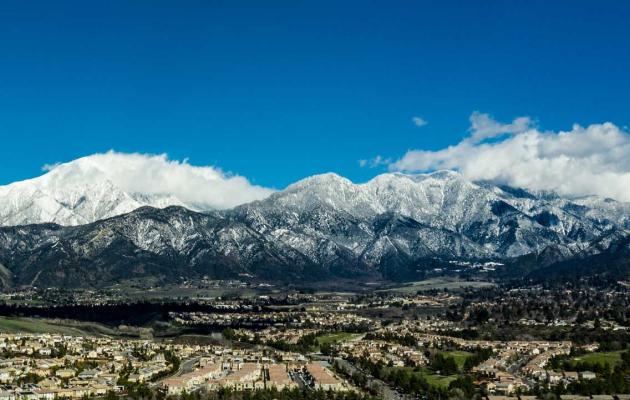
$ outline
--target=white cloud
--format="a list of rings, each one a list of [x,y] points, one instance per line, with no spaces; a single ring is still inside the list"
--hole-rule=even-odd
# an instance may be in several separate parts
[[[122,153],[111,151],[84,157],[67,163],[46,165],[42,168],[50,172],[44,178],[61,188],[64,184],[93,183],[106,178],[125,192],[149,195],[159,194],[173,196],[185,203],[205,209],[223,209],[267,197],[273,190],[252,184],[244,177],[227,173],[213,166],[196,166],[189,164],[188,160],[170,160],[166,154],[157,155],[133,153]]]
[[[507,134],[516,134],[521,133],[531,128],[533,124],[529,117],[519,117],[513,120],[513,122],[509,124],[505,124],[495,121],[490,115],[485,113],[473,112],[469,118],[471,125],[470,129],[471,135],[467,140],[476,143],[480,142],[486,139],[493,138]]]
[[[418,127],[421,127],[426,125],[429,123],[424,118],[416,116],[412,117],[412,119],[413,123]]]
[[[383,158],[383,157],[379,155],[371,159],[363,159],[359,160],[359,163],[360,167],[366,167],[373,168],[384,165],[388,165],[392,163],[391,159],[387,158]]]
[[[530,118],[521,116],[509,124],[502,124],[492,119],[486,114],[474,113],[471,117],[470,135],[458,144],[436,151],[411,150],[398,160],[389,164],[389,170],[410,172],[443,169],[456,169],[470,180],[488,180],[503,184],[536,190],[552,190],[566,196],[580,196],[593,194],[630,202],[630,134],[611,123],[595,124],[585,127],[574,125],[570,131],[552,132],[541,131],[534,127]]]

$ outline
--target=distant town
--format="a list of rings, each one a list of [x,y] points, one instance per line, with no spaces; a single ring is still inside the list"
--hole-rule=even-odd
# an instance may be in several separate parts
[[[192,398],[225,399],[237,398],[430,399],[630,399],[629,310],[628,281],[522,286],[507,284],[435,279],[391,288],[350,292],[334,292],[275,289],[272,285],[251,284],[243,281],[220,281],[180,285],[181,297],[126,299],[115,290],[65,292],[59,289],[27,289],[2,294],[0,325],[0,400],[103,397],[113,398]],[[223,295],[211,296],[209,292],[223,287]],[[189,289],[209,291],[189,295]]]

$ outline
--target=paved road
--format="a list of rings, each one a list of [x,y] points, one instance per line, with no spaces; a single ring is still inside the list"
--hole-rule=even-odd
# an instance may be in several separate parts
[[[312,389],[305,381],[303,376],[299,373],[293,372],[290,373],[292,379],[295,381],[302,390],[308,389]]]
[[[175,375],[176,376],[180,376],[186,373],[191,372],[195,369],[194,368],[195,364],[199,361],[199,357],[194,357],[182,361],[180,364],[179,368]]]
[[[399,400],[403,399],[403,396],[397,392],[384,382],[380,380],[373,377],[369,377],[366,373],[348,361],[341,358],[334,358],[344,370],[351,375],[355,373],[361,374],[366,377],[371,387],[375,387],[382,399],[389,400]]]

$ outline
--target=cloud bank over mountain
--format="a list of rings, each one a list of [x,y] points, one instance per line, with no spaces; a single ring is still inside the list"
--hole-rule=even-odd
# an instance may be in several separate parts
[[[186,161],[170,160],[166,154],[157,155],[109,151],[109,152],[90,155],[67,163],[44,166],[49,179],[58,181],[83,182],[87,183],[106,179],[125,192],[147,195],[167,195],[172,196],[187,204],[193,204],[202,209],[221,209],[230,208],[240,204],[265,198],[274,190],[251,184],[246,177],[227,173],[213,166],[195,166]]]
[[[630,201],[630,134],[612,123],[595,124],[585,127],[574,125],[571,130],[555,132],[539,130],[530,117],[520,117],[506,124],[494,120],[489,115],[475,112],[470,116],[471,126],[468,136],[459,143],[437,151],[411,150],[399,159],[388,164],[390,171],[414,172],[447,169],[459,170],[469,180],[485,180],[533,190],[552,190],[564,196],[572,197],[594,195],[613,198],[622,201]]]

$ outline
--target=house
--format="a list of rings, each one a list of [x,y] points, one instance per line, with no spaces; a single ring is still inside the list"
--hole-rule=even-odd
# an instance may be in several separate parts
[[[268,366],[267,371],[268,375],[267,388],[275,388],[280,391],[286,388],[291,389],[297,387],[296,383],[292,381],[292,380],[289,376],[285,366],[281,365],[274,364]]]
[[[334,391],[341,391],[346,389],[342,382],[335,377],[332,372],[325,368],[321,365],[316,363],[311,363],[306,365],[306,371],[313,381],[313,385],[315,389],[321,389],[325,391],[331,390]]]
[[[505,394],[508,395],[514,392],[514,386],[512,382],[497,382],[495,388],[495,392]]]
[[[562,376],[560,373],[553,371],[547,371],[547,379],[550,384],[556,384],[561,381]]]
[[[37,396],[37,399],[42,400],[54,400],[57,396],[57,390],[52,389],[40,388],[35,390],[34,391]]]
[[[60,378],[64,379],[65,378],[70,378],[75,376],[76,372],[74,369],[71,369],[68,368],[64,369],[60,369],[55,372],[55,375]]]
[[[16,396],[14,392],[12,391],[7,390],[4,390],[0,391],[0,400],[16,400]]]
[[[594,372],[588,371],[583,371],[578,375],[580,375],[580,379],[587,380],[595,379],[596,378],[596,374]]]
[[[40,355],[49,356],[52,354],[52,350],[49,348],[46,347],[44,348],[39,349],[39,353]]]
[[[144,382],[144,376],[140,374],[135,373],[128,375],[128,381],[134,383],[140,383]]]
[[[0,371],[0,383],[10,383],[12,382],[15,371],[15,369],[11,368],[12,369],[6,368],[1,370]]]
[[[563,374],[565,379],[569,381],[577,381],[579,378],[578,372],[572,371],[564,371]]]
[[[209,363],[202,368],[198,370],[176,377],[169,378],[162,381],[162,387],[165,388],[168,395],[179,395],[185,392],[188,393],[192,392],[196,390],[209,379],[216,378],[222,374],[221,365]]]
[[[92,380],[96,378],[100,373],[100,371],[96,369],[89,369],[81,372],[78,376],[79,379],[84,380]]]

